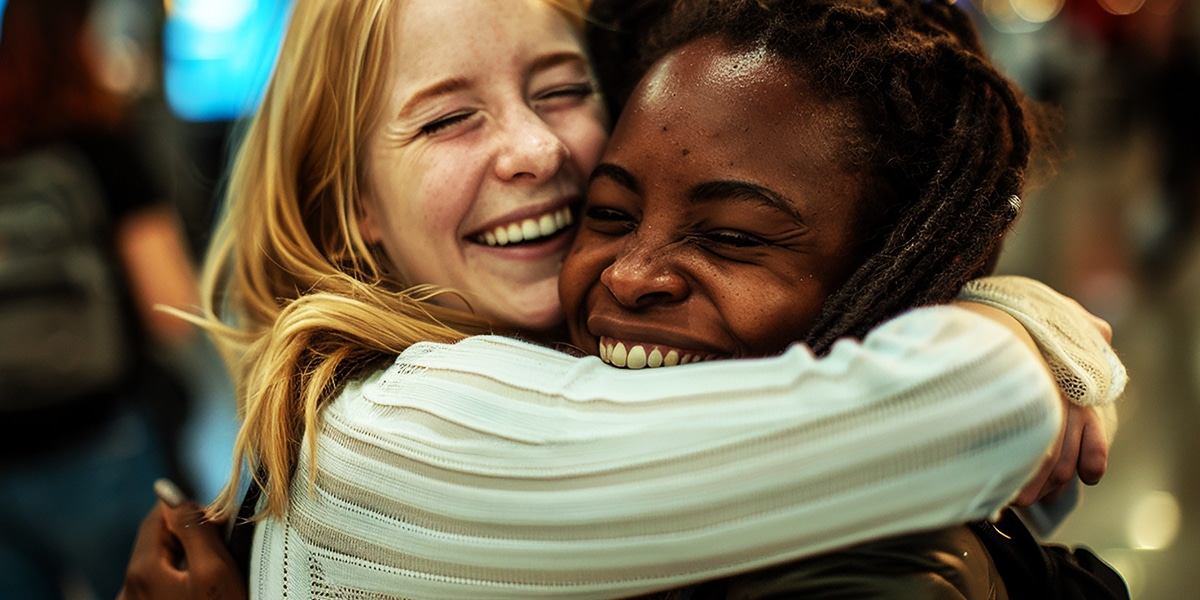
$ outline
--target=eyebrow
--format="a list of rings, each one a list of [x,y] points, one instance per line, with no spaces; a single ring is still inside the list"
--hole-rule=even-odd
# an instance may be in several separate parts
[[[747,182],[734,180],[719,180],[702,183],[689,190],[688,201],[696,204],[735,199],[746,200],[756,202],[787,214],[801,224],[806,220],[789,198],[763,186]],[[607,178],[638,195],[642,190],[640,182],[627,169],[611,163],[600,163],[592,172],[589,183],[600,178]]]
[[[407,114],[417,105],[431,98],[459,91],[470,86],[471,82],[465,78],[449,78],[435,83],[418,91],[402,105],[397,114],[402,115]],[[538,58],[530,65],[529,72],[534,73],[550,69],[563,64],[576,63],[586,66],[586,59],[578,53],[564,51],[551,53]]]
[[[719,201],[729,199],[739,199],[752,201],[785,213],[798,222],[805,223],[805,218],[796,208],[796,203],[787,197],[769,188],[753,183],[734,180],[717,180],[699,184],[690,191],[689,196],[692,203],[701,203]]]
[[[431,98],[455,92],[467,88],[470,84],[468,80],[463,78],[450,78],[438,82],[422,89],[417,92],[404,103],[397,114],[402,115],[409,114],[413,107]]]
[[[576,52],[568,51],[560,51],[551,53],[540,57],[534,61],[530,67],[529,72],[534,73],[552,68],[561,65],[571,63],[575,63],[586,67],[587,63],[586,59],[583,55]]]
[[[589,179],[589,184],[594,181],[601,178],[607,178],[635,193],[640,194],[642,190],[640,185],[636,178],[624,168],[611,163],[602,162],[595,167]]]

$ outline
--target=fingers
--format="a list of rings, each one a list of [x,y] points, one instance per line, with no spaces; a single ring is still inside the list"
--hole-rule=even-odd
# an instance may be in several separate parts
[[[1094,409],[1089,409],[1089,414],[1092,418],[1084,425],[1078,468],[1079,477],[1086,485],[1096,485],[1106,473],[1109,450],[1107,433],[1103,421]]]
[[[1019,506],[1030,506],[1037,502],[1042,495],[1042,491],[1046,484],[1046,480],[1050,480],[1050,475],[1058,465],[1058,458],[1062,451],[1062,444],[1051,449],[1050,453],[1042,462],[1042,467],[1038,468],[1038,474],[1025,484],[1013,503]]]
[[[166,479],[155,481],[154,490],[165,505],[162,512],[165,526],[178,540],[182,546],[183,554],[191,563],[215,555],[228,555],[223,539],[220,523],[206,518],[205,510],[198,504],[188,499],[174,483]]]
[[[1061,494],[1077,475],[1084,484],[1096,485],[1106,472],[1109,448],[1103,419],[1095,408],[1068,404],[1064,430],[1058,444],[1053,448],[1036,475],[1022,489],[1014,503],[1020,506],[1029,506],[1039,501],[1051,502]]]
[[[220,524],[205,518],[204,508],[187,498],[171,481],[161,480],[154,485],[160,500],[143,521],[126,574],[125,584],[118,597],[125,600],[162,599],[219,599],[244,600],[247,594],[244,580],[232,556],[225,547]]]
[[[1057,462],[1051,471],[1041,491],[1041,497],[1068,484],[1076,475],[1079,461],[1081,440],[1084,426],[1083,412],[1088,409],[1072,404],[1068,404],[1065,430],[1062,439],[1061,451]]]
[[[1038,501],[1045,504],[1052,504],[1058,500],[1067,490],[1070,484],[1068,483],[1053,489],[1043,495]]]
[[[156,495],[170,508],[176,508],[187,500],[187,498],[174,482],[169,479],[161,478],[155,481],[153,488]]]
[[[176,586],[185,574],[178,568],[177,557],[181,555],[182,549],[177,538],[170,532],[163,512],[164,504],[156,503],[141,524],[127,568],[123,587],[119,595],[122,600],[133,600],[163,597],[157,589],[163,584]]]

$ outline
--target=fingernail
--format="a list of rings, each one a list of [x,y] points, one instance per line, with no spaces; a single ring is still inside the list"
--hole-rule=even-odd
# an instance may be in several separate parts
[[[172,508],[176,508],[186,500],[186,497],[179,487],[170,480],[165,478],[161,478],[156,480],[153,487],[156,494],[166,505]]]

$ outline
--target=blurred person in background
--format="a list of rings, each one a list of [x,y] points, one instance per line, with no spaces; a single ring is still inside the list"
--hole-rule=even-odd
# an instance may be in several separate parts
[[[87,588],[96,598],[113,598],[120,588],[126,557],[142,517],[153,502],[152,481],[167,475],[189,484],[176,466],[173,428],[180,424],[188,396],[180,379],[160,358],[195,338],[192,325],[153,310],[154,305],[195,306],[198,295],[192,262],[175,213],[154,180],[129,123],[128,99],[102,86],[96,75],[97,40],[88,28],[91,0],[10,0],[5,8],[0,39],[0,341],[0,506],[0,589],[5,597],[28,599],[60,598],[73,588]]]

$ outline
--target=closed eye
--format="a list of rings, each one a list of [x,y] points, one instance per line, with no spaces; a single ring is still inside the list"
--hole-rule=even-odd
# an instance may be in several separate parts
[[[611,235],[618,235],[626,233],[636,228],[636,223],[633,217],[624,211],[606,207],[593,206],[585,208],[584,213],[585,226],[591,230]]]
[[[741,248],[759,247],[768,245],[768,242],[756,236],[735,230],[717,230],[703,233],[699,236],[706,242],[719,244],[730,247]]]
[[[475,114],[472,112],[465,112],[450,115],[433,121],[421,127],[419,131],[421,135],[427,136],[435,134],[449,127],[465,121]]]
[[[592,96],[595,92],[595,87],[589,82],[587,83],[573,84],[549,90],[538,96],[538,100],[545,99],[550,99],[558,97],[575,97],[582,98]]]

